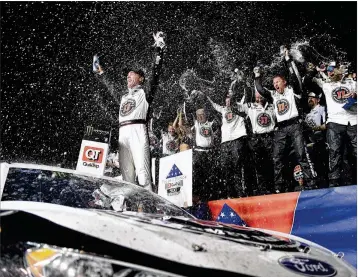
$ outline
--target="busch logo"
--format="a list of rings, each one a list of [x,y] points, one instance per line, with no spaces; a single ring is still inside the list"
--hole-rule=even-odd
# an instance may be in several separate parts
[[[129,99],[123,103],[120,108],[120,115],[123,116],[127,116],[133,112],[136,106],[136,103],[134,99]]]
[[[285,99],[280,99],[282,100],[278,100],[276,104],[277,110],[279,115],[283,115],[287,113],[289,109],[290,106],[288,101]]]
[[[257,117],[257,122],[259,126],[263,127],[267,127],[271,124],[271,120],[270,116],[266,113],[260,113]]]
[[[82,159],[84,162],[88,162],[101,163],[103,158],[104,149],[94,147],[86,146],[84,149]]]
[[[338,87],[332,91],[332,97],[335,102],[342,104],[346,102],[347,102],[347,98],[345,98],[345,94],[346,96],[349,92],[349,89],[345,87]]]

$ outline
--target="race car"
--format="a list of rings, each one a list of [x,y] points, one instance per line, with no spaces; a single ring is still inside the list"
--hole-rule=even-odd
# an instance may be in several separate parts
[[[93,176],[72,170],[41,165],[1,163],[0,187],[1,207],[0,217],[1,223],[1,245],[0,276],[66,276],[70,277],[91,276],[276,276],[356,276],[356,270],[329,250],[306,240],[282,233],[197,219],[185,211],[159,196],[136,185],[108,177]]]

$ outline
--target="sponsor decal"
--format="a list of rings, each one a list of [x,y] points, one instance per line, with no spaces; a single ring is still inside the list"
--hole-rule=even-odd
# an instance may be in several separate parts
[[[104,151],[104,149],[90,146],[85,146],[82,157],[82,163],[84,166],[91,167],[99,168],[99,164],[101,164],[103,159]]]
[[[329,264],[315,259],[303,257],[295,256],[285,257],[279,258],[279,264],[289,270],[302,275],[309,276],[321,276],[328,277],[335,276],[337,272],[335,268]]]
[[[294,177],[296,181],[301,181],[299,180],[303,179],[303,173],[301,168],[300,165],[296,165],[294,169]]]
[[[169,140],[166,144],[166,149],[169,151],[176,151],[178,147],[177,142],[173,140]]]
[[[125,116],[127,116],[133,112],[136,106],[136,101],[133,99],[128,99],[121,105],[120,110],[120,115],[124,117]]]
[[[202,126],[201,128],[200,126],[200,130],[199,132],[201,136],[206,137],[211,137],[212,133],[212,131],[210,127],[206,126]]]
[[[184,185],[183,180],[186,179],[186,176],[182,174],[182,173],[176,165],[174,164],[171,169],[165,180],[163,180],[164,185],[165,183],[165,188],[167,192],[167,196],[170,196],[179,195],[183,186]]]
[[[278,100],[276,103],[277,110],[279,115],[283,115],[287,113],[290,107],[289,102],[285,99],[280,99],[282,100]]]
[[[85,135],[88,135],[89,136],[93,134],[94,133],[96,133],[104,135],[109,135],[109,131],[105,131],[97,129],[94,129],[93,126],[86,126],[86,130]]]
[[[257,117],[257,124],[262,127],[266,127],[270,126],[271,122],[271,118],[270,118],[269,114],[265,113],[260,113]]]
[[[345,95],[349,93],[349,89],[345,87],[337,87],[339,88],[335,88],[332,92],[332,97],[334,101],[340,104],[346,103],[347,102],[347,98],[345,98]]]
[[[233,111],[228,111],[227,113],[226,111],[225,118],[228,124],[229,123],[230,123],[235,119],[236,115],[231,112]]]

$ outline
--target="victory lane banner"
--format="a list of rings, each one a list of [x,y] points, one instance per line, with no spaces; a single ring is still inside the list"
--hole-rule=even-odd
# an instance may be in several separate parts
[[[181,207],[185,207],[192,206],[192,150],[188,150],[165,157],[160,159],[159,170],[159,175],[158,194],[164,198],[177,205]]]

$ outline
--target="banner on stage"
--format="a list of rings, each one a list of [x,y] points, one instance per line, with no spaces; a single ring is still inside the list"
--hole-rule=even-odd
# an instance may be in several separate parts
[[[192,150],[188,150],[165,157],[160,159],[159,171],[159,175],[158,194],[164,198],[177,205],[181,207],[185,207],[192,206]]]

